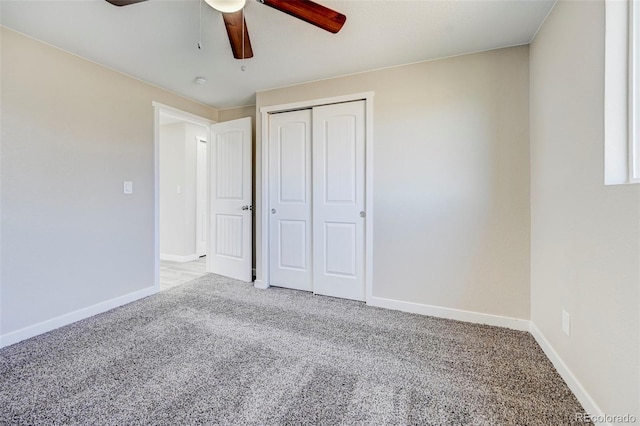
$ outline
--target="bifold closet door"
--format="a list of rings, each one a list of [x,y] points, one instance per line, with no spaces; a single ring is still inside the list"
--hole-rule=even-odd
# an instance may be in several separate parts
[[[269,130],[269,202],[270,228],[269,232],[270,270],[270,285],[308,291],[312,291],[312,243],[311,207],[312,199],[311,148],[311,109],[270,115]]]
[[[313,108],[312,156],[313,174],[313,287],[314,293],[356,300],[365,300],[364,264],[365,248],[365,101],[358,101],[322,106]]]

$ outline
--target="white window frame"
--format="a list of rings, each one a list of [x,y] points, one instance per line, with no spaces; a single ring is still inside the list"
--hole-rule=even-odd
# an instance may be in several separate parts
[[[629,43],[628,62],[629,66],[628,109],[628,123],[629,127],[628,136],[628,179],[629,183],[640,183],[640,2],[637,0],[629,0],[629,24],[628,31]]]
[[[604,149],[604,185],[612,185],[640,183],[640,0],[606,0],[605,43],[605,62]]]

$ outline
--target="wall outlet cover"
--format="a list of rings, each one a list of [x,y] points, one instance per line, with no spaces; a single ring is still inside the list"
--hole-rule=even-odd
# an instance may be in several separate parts
[[[132,194],[133,192],[133,182],[131,181],[124,181],[123,184],[123,193],[126,194]]]

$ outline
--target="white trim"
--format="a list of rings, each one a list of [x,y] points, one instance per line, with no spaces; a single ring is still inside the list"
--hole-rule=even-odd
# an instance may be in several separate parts
[[[268,289],[270,285],[266,285],[264,281],[262,280],[257,280],[257,278],[254,282],[254,287],[258,289]]]
[[[269,114],[264,108],[261,108],[261,160],[262,166],[260,211],[261,229],[261,279],[255,281],[255,288],[266,289],[270,287],[269,241],[268,237],[269,223],[268,209],[269,203],[269,197],[268,182],[269,170],[268,165],[269,161],[268,150],[268,142],[269,132],[268,128]],[[256,263],[256,278],[258,272]]]
[[[552,363],[557,371],[576,397],[586,412],[593,416],[604,417],[604,413],[588,393],[577,378],[572,372],[542,333],[532,321],[530,321],[530,332],[547,357]],[[595,423],[598,424],[610,424],[608,423]]]
[[[373,149],[373,101],[374,93],[370,92],[366,94],[365,103],[365,209],[366,213],[365,226],[365,302],[369,302],[373,296],[373,232],[374,212],[373,203],[374,199],[373,184],[374,180],[373,171],[374,158]]]
[[[159,256],[160,260],[164,260],[178,262],[190,262],[199,259],[199,257],[197,253],[181,256],[179,255],[163,254],[161,252]]]
[[[33,337],[64,326],[93,316],[157,293],[156,287],[148,287],[143,289],[89,306],[21,329],[0,336],[0,348],[8,346],[29,338]]]
[[[628,169],[629,173],[628,180],[631,184],[640,182],[640,123],[637,116],[639,111],[640,83],[640,48],[639,44],[640,6],[636,0],[629,1],[628,52],[628,124],[629,128],[628,132]]]
[[[418,314],[467,322],[502,327],[530,333],[539,345],[556,370],[576,397],[586,412],[593,416],[604,417],[604,413],[589,394],[552,346],[533,322],[529,320],[441,307],[401,301],[377,297],[373,297],[367,301],[367,305]],[[608,423],[595,423],[599,424],[610,424]]]
[[[196,175],[196,254],[198,257],[207,255],[209,251],[208,242],[208,227],[210,223],[209,215],[211,210],[211,206],[209,202],[209,186],[210,178],[209,169],[210,165],[209,152],[209,143],[207,137],[199,136],[195,136],[196,141],[196,145],[199,149],[199,143],[205,143],[205,175],[204,179],[205,193],[205,218],[204,223],[199,222],[197,216],[198,216],[199,196],[197,191],[198,187],[198,183],[200,180],[198,175]],[[202,227],[204,227],[206,232],[204,255],[198,249],[198,239],[202,232]],[[196,174],[197,172],[197,156],[198,151],[196,149]],[[207,133],[209,133],[210,129],[207,125]],[[201,185],[204,182],[200,182]]]
[[[267,106],[260,108],[262,121],[261,126],[261,142],[260,149],[262,161],[261,186],[262,191],[260,215],[261,219],[261,279],[255,281],[254,287],[263,289],[270,288],[269,253],[269,193],[268,189],[269,175],[268,159],[269,145],[269,131],[268,126],[270,113],[282,112],[315,107],[325,105],[363,100],[365,101],[365,157],[365,184],[366,210],[365,233],[365,299],[368,301],[372,294],[373,284],[373,103],[374,91],[360,93],[277,105]]]
[[[310,108],[318,106],[362,100],[368,101],[368,100],[373,98],[375,92],[364,92],[355,94],[326,98],[276,105],[265,106],[259,109],[264,118],[265,114],[272,113],[290,111],[294,110]],[[264,135],[262,135],[263,142],[265,138]]]
[[[430,316],[479,324],[483,324],[511,329],[521,331],[529,331],[529,320],[483,313],[436,306],[396,300],[372,296],[367,302],[367,305],[377,307]]]
[[[605,148],[604,157],[605,161],[604,172],[605,185],[627,184],[628,176],[628,129],[627,120],[628,100],[627,96],[628,92],[628,11],[625,3],[615,0],[606,0],[605,5],[605,71],[604,142]]]
[[[605,185],[614,185],[640,183],[640,140],[634,135],[640,133],[637,115],[634,110],[639,102],[633,99],[640,95],[637,89],[639,85],[633,76],[639,73],[634,70],[634,65],[640,58],[634,59],[634,34],[631,1],[606,0],[605,5],[605,81],[604,104],[604,178]]]
[[[154,172],[154,185],[153,189],[154,193],[154,273],[154,288],[157,292],[160,290],[160,223],[159,219],[160,215],[160,147],[159,136],[160,116],[161,106],[154,104]]]
[[[186,112],[176,108],[154,101],[152,101],[152,106],[157,109],[161,110],[163,114],[179,119],[183,121],[198,125],[208,126],[217,122],[210,119]]]

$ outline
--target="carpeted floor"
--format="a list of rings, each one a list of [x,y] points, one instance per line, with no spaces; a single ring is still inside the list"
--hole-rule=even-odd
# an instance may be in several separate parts
[[[42,425],[63,424],[86,425],[165,425],[216,424],[293,425],[298,424],[447,425],[555,425],[575,423],[575,413],[584,411],[529,333],[371,308],[361,303],[311,295],[307,293],[281,289],[255,290],[251,285],[209,275],[176,288],[0,350],[0,425]]]

